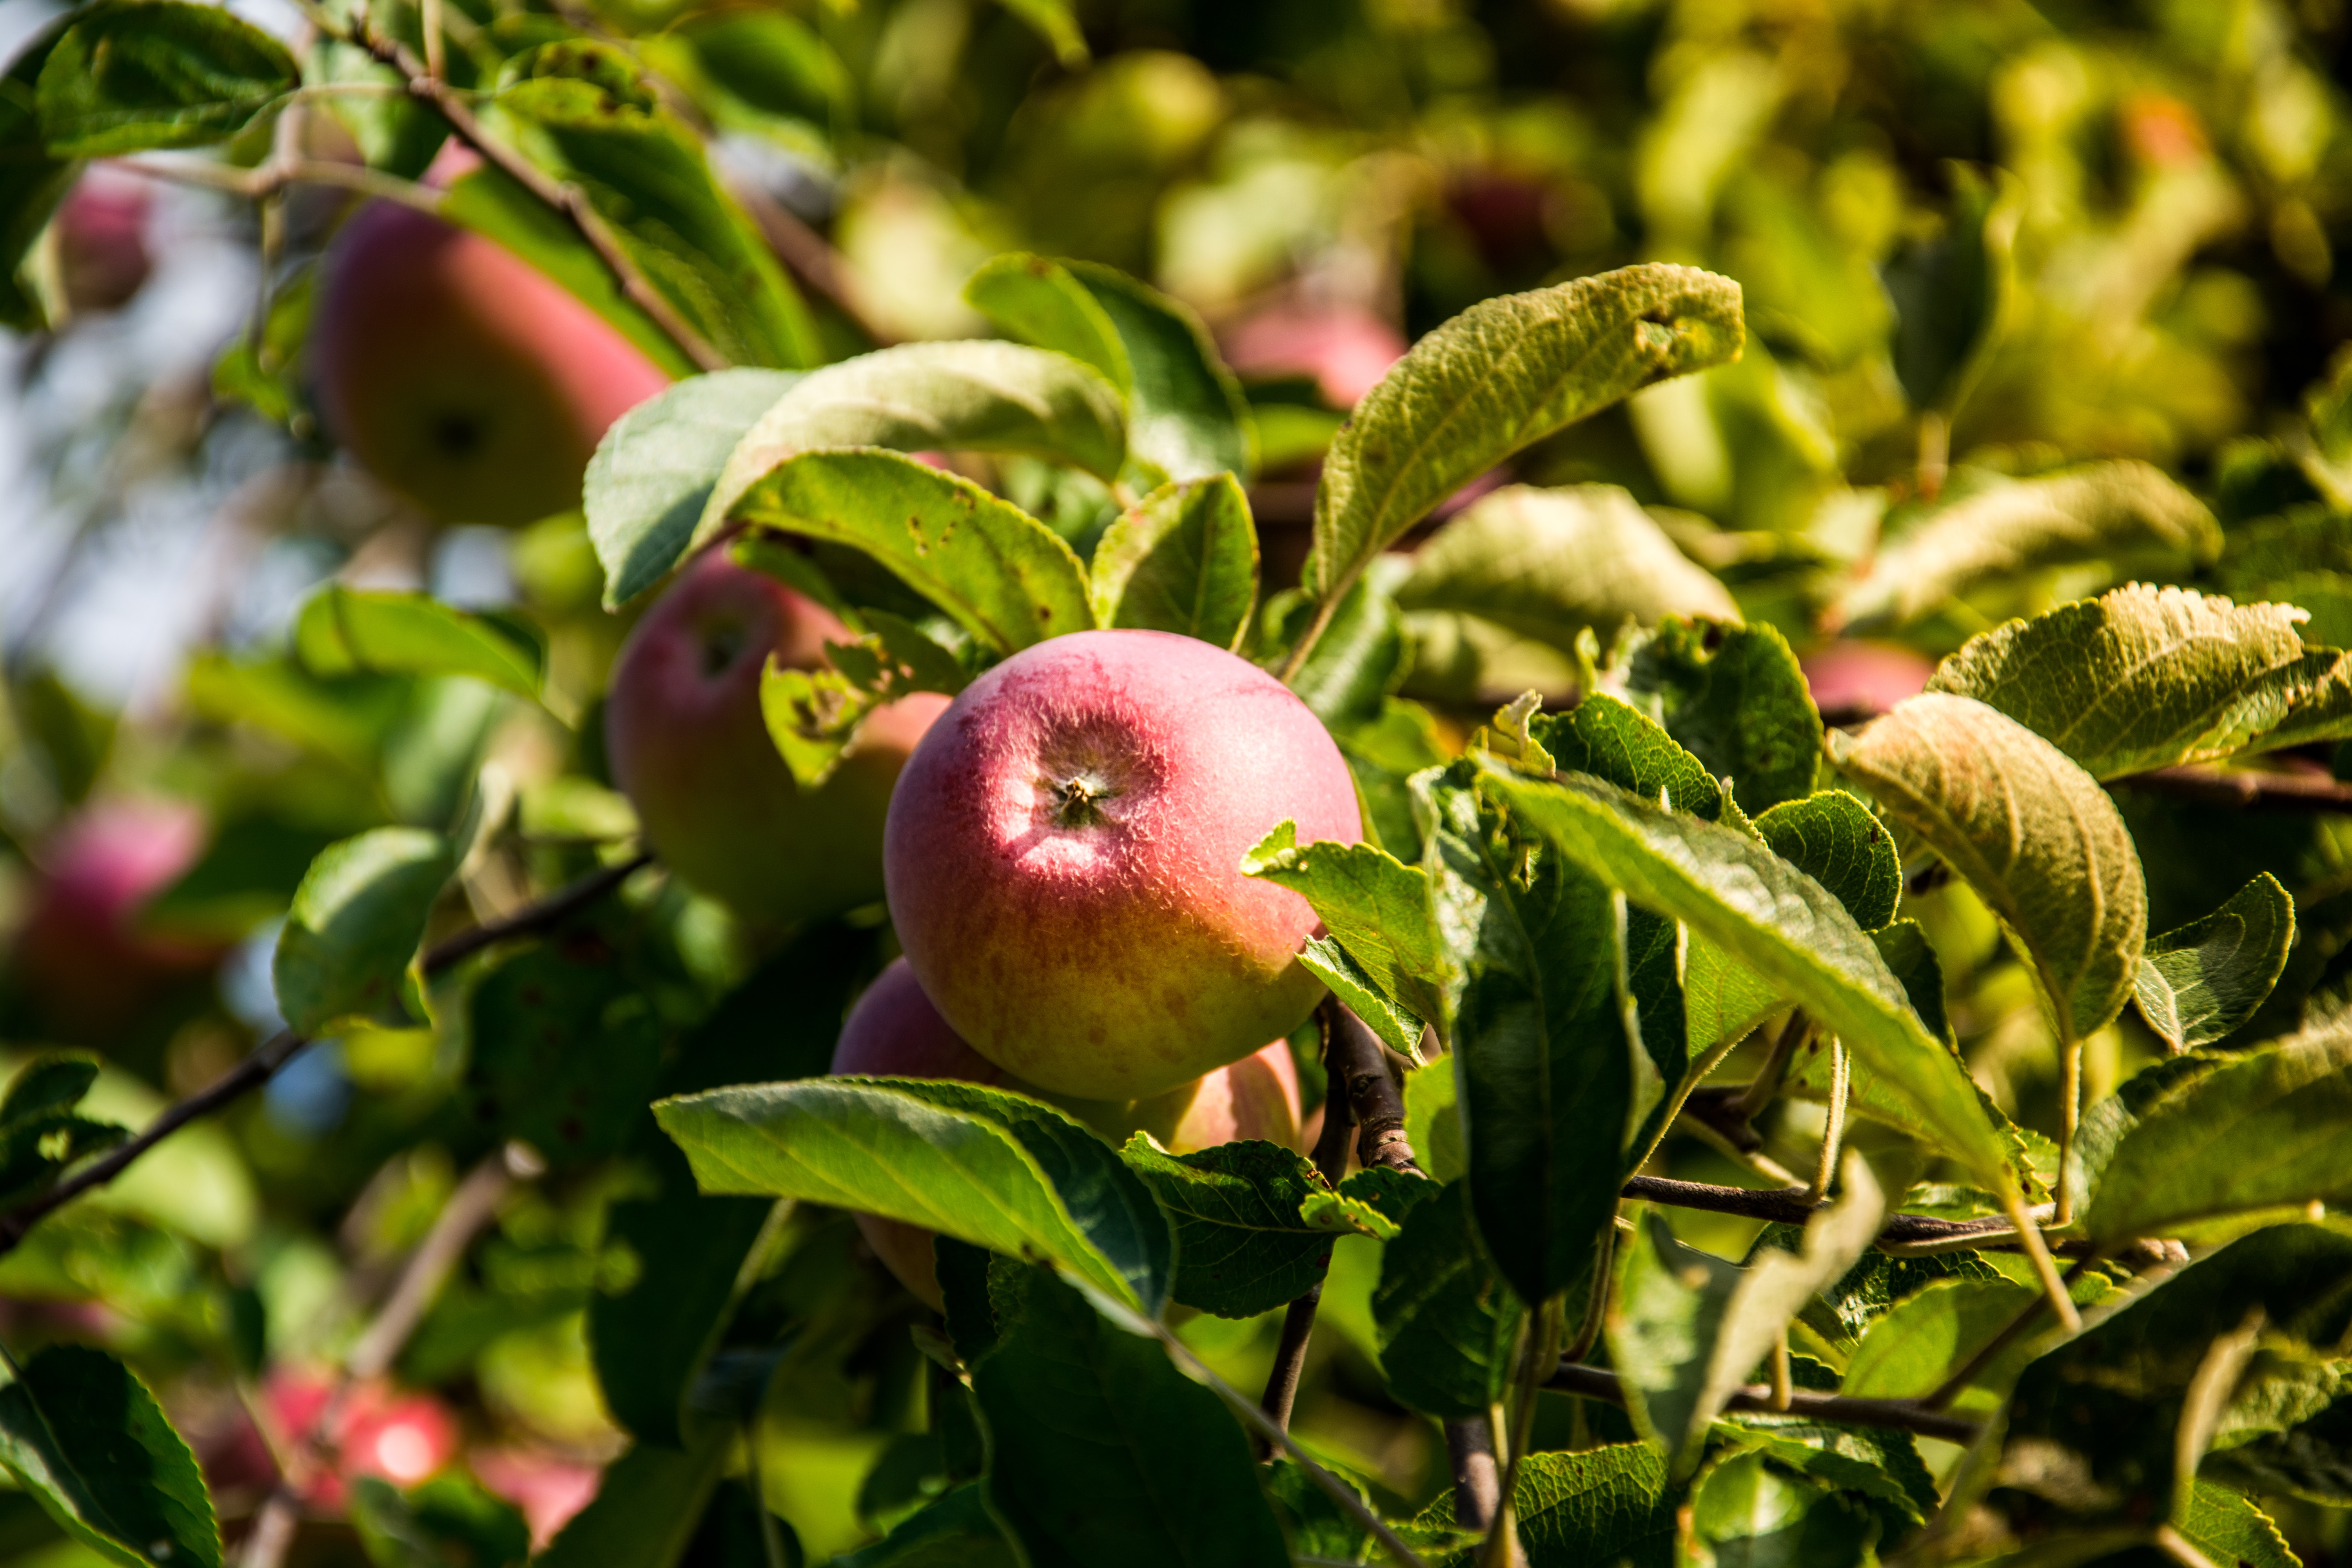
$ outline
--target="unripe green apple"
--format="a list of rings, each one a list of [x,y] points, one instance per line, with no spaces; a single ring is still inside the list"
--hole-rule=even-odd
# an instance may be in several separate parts
[[[869,714],[833,775],[814,791],[801,789],[774,747],[761,716],[761,669],[772,654],[784,668],[813,668],[823,663],[825,641],[850,641],[848,629],[824,608],[767,576],[735,564],[723,549],[709,552],[665,593],[633,630],[615,664],[604,724],[612,777],[635,805],[650,845],[687,884],[757,923],[784,924],[825,917],[875,900],[882,895],[882,833],[891,788],[910,751],[948,702],[942,695],[917,693]]]
[[[669,377],[620,332],[560,286],[495,241],[397,204],[375,201],[348,222],[330,247],[310,345],[320,411],[329,434],[379,479],[448,521],[519,525],[580,505],[583,470],[604,430],[622,414],[667,386]]]
[[[830,1068],[834,1075],[961,1080],[1024,1093],[1056,1104],[1117,1143],[1137,1130],[1148,1131],[1174,1153],[1186,1153],[1235,1140],[1255,1139],[1299,1147],[1298,1089],[1287,1041],[1276,1040],[1256,1054],[1141,1104],[1075,1101],[1040,1093],[973,1051],[939,1015],[903,957],[888,965],[857,1001],[845,1022]],[[932,1230],[907,1222],[859,1212],[853,1216],[873,1251],[911,1292],[938,1310],[943,1303],[935,1271]]]
[[[1201,640],[1149,630],[1109,630],[1055,637],[1018,653],[975,679],[915,751],[891,803],[886,848],[890,910],[911,966],[940,1011],[980,1055],[1055,1092],[1100,1100],[1148,1099],[1246,1056],[1305,1021],[1324,989],[1297,959],[1318,922],[1304,898],[1240,870],[1245,853],[1285,819],[1296,820],[1299,841],[1357,841],[1362,830],[1351,776],[1330,735],[1296,695],[1254,665]]]

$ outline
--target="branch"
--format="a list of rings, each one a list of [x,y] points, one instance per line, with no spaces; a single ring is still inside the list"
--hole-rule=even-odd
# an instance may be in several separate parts
[[[349,40],[402,76],[410,95],[439,113],[461,142],[551,209],[567,218],[615,279],[625,296],[641,310],[704,372],[727,368],[730,362],[656,289],[626,253],[614,231],[578,187],[559,182],[485,130],[463,93],[436,78],[406,47],[363,24]]]
[[[1755,1384],[1735,1391],[1725,1406],[1729,1411],[1794,1415],[1840,1424],[1895,1428],[1962,1445],[1973,1442],[1981,1431],[1979,1422],[1927,1409],[1919,1401],[1857,1398],[1804,1390],[1791,1390],[1785,1412],[1776,1407],[1770,1385]],[[1625,1396],[1616,1372],[1564,1362],[1544,1386],[1549,1390],[1624,1405]]]
[[[1287,1430],[1324,1283],[1320,1278],[1286,1309],[1278,1344],[1260,1403],[1266,1415],[1279,1427]],[[1351,1117],[1345,1073],[1338,1047],[1332,1016],[1339,1009],[1334,1001],[1318,1009],[1326,1080],[1324,1120],[1311,1159],[1321,1177],[1335,1189],[1345,1176]],[[1271,1447],[1261,1444],[1261,1458],[1271,1458]]]
[[[1367,1168],[1381,1166],[1422,1175],[1404,1130],[1405,1117],[1401,1093],[1388,1066],[1386,1050],[1377,1036],[1348,1008],[1330,998],[1325,1005],[1328,1043],[1327,1058],[1345,1074],[1348,1104],[1359,1131],[1357,1159]]]
[[[2352,814],[2352,787],[2322,772],[2260,772],[2188,765],[2158,769],[2113,779],[2109,784],[2169,795],[2196,803],[2245,809],[2297,811],[2328,814]]]
[[[168,1108],[141,1132],[40,1194],[0,1215],[0,1258],[14,1250],[39,1220],[71,1200],[109,1183],[148,1151],[186,1125],[217,1110],[265,1084],[311,1041],[286,1029],[249,1054],[213,1084]],[[652,859],[642,853],[621,864],[598,872],[506,919],[473,929],[426,950],[419,963],[425,973],[432,976],[496,942],[542,932],[604,896]]]
[[[271,160],[251,170],[237,170],[210,162],[119,159],[116,165],[156,181],[222,191],[257,201],[278,194],[289,184],[302,184],[340,188],[404,205],[435,216],[441,211],[440,196],[431,189],[358,165],[295,157]]]
[[[1625,1197],[1801,1226],[1822,1205],[1801,1186],[1769,1190],[1746,1189],[1638,1175],[1628,1180],[1622,1192]],[[2005,1215],[1960,1222],[1899,1213],[1888,1216],[1877,1238],[1877,1245],[1906,1247],[1981,1244],[1994,1246],[2013,1240],[2018,1233]],[[2054,1249],[2075,1256],[2088,1249],[2090,1243],[2060,1239],[2050,1243]],[[2040,1205],[2031,1212],[2038,1219],[2047,1219],[2050,1205]]]

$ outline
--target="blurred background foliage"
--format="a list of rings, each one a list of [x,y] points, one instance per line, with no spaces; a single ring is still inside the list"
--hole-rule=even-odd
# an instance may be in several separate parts
[[[1751,338],[1739,364],[1656,388],[1520,456],[1503,480],[1618,487],[1685,559],[1612,601],[1583,568],[1434,550],[1375,574],[1397,654],[1375,671],[1358,763],[1409,773],[1523,687],[1572,692],[1582,626],[1733,605],[1808,650],[1829,718],[1863,718],[1977,630],[2140,574],[2309,606],[2314,641],[2352,641],[2352,402],[2333,374],[2352,324],[2351,16],[2330,0],[1082,0],[1073,20],[1047,0],[814,0],[771,5],[618,0],[450,0],[453,79],[489,82],[523,44],[578,28],[621,39],[667,87],[803,279],[826,353],[987,330],[961,292],[977,265],[1009,247],[1100,260],[1145,277],[1201,311],[1246,384],[1262,460],[1253,494],[1273,591],[1296,582],[1322,444],[1406,342],[1479,300],[1648,258],[1699,263],[1743,284]],[[15,1064],[47,1046],[94,1049],[105,1064],[89,1113],[133,1123],[215,1079],[276,1026],[268,953],[301,871],[329,841],[391,822],[475,829],[444,935],[620,857],[635,821],[605,776],[596,707],[623,632],[576,514],[511,531],[442,526],[341,461],[319,432],[300,352],[311,277],[349,197],[299,186],[264,228],[247,205],[96,165],[33,259],[54,324],[9,338],[0,416],[0,637],[8,695],[0,745],[1,1033]],[[470,1488],[508,1498],[541,1540],[583,1501],[638,1417],[595,1352],[673,1225],[740,1226],[741,1215],[661,1216],[677,1158],[628,1121],[650,1092],[823,1069],[843,1005],[887,954],[878,912],[781,943],[655,878],[554,944],[436,991],[436,1028],[361,1030],[304,1056],[256,1102],[184,1135],[0,1261],[0,1339],[103,1343],[142,1369],[201,1454],[232,1531],[271,1477],[265,1434],[299,1427],[389,1276],[474,1171],[503,1172],[492,1217],[398,1359],[343,1415],[347,1476],[320,1481],[302,1559],[412,1560],[363,1476],[437,1483],[436,1551],[494,1568],[512,1522]],[[803,1210],[773,1239],[708,1384],[758,1436],[755,1480],[814,1561],[906,1514],[940,1474],[912,1301],[836,1216]],[[2161,931],[2271,869],[2294,892],[2303,935],[2279,1006],[2329,988],[2352,923],[2352,841],[2336,817],[2254,815],[2126,793]],[[299,607],[327,582],[412,588],[508,617],[546,671],[538,700],[470,677],[355,673],[302,646]],[[1416,1503],[1444,1479],[1435,1426],[1390,1403],[1374,1371],[1371,1244],[1340,1243],[1298,1429],[1318,1452]],[[2027,1127],[2053,1126],[2056,1062],[2028,981],[1964,888],[1919,883],[1908,898],[1943,954],[1960,1043],[1981,1082]],[[2073,546],[1963,562],[1916,547],[1930,519],[2076,465],[2116,459],[2116,493]],[[420,174],[439,140],[409,105],[362,97],[303,121],[312,151]],[[1102,494],[1007,462],[997,478],[1083,542],[1101,525]],[[1264,1377],[1273,1325],[1195,1320],[1186,1338],[1244,1386]],[[740,1475],[687,1549],[689,1563],[759,1556]],[[76,1554],[20,1495],[0,1493],[0,1552],[61,1567]],[[2352,1562],[2344,1515],[2282,1500],[2278,1512],[2306,1563]],[[530,1057],[500,1010],[535,1006],[526,962],[565,1003],[549,1024],[582,1051]],[[2091,1100],[2158,1049],[2134,1020],[2091,1042]],[[1701,1143],[1676,1140],[1663,1168],[1698,1180],[1761,1180]],[[1753,1224],[1675,1210],[1687,1238],[1737,1258]],[[1509,626],[1464,607],[1524,587],[1538,608]],[[1785,1101],[1779,1137],[1805,1148],[1819,1107]],[[0,28],[21,39],[49,13],[6,0]],[[247,13],[293,41],[300,17],[257,0]]]

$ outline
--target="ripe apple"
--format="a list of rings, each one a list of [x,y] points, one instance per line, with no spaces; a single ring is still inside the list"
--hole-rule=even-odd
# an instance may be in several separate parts
[[[807,669],[823,664],[825,641],[849,641],[852,634],[824,608],[763,574],[735,564],[723,549],[709,552],[665,593],[633,630],[615,665],[604,726],[612,776],[635,805],[647,837],[676,875],[753,921],[783,924],[828,916],[882,896],[882,836],[887,799],[908,753],[949,700],[939,694],[911,695],[870,714],[834,774],[814,792],[801,790],[769,737],[759,700],[762,668],[772,653],[785,667]]]
[[[1172,1152],[1184,1153],[1241,1139],[1258,1139],[1299,1148],[1298,1088],[1287,1042],[1278,1039],[1255,1054],[1150,1100],[1134,1104],[1068,1100],[1041,1093],[973,1051],[939,1015],[903,956],[890,963],[859,998],[845,1020],[830,1068],[834,1075],[956,1079],[1022,1092],[1055,1103],[1117,1143],[1138,1129],[1150,1131]],[[938,1310],[943,1302],[935,1275],[932,1230],[909,1223],[859,1212],[853,1216],[862,1235],[886,1266],[913,1293]]]
[[[172,982],[202,971],[220,956],[217,945],[155,937],[137,928],[141,907],[190,868],[204,847],[207,829],[201,813],[184,803],[121,799],[91,803],[48,837],[37,858],[39,873],[29,912],[16,937],[13,965],[45,1028],[61,1037],[100,1041],[126,1026]]]
[[[619,416],[668,385],[668,375],[590,308],[497,242],[402,205],[375,201],[347,223],[329,248],[311,345],[320,413],[330,434],[378,478],[447,521],[520,525],[579,505],[583,469],[602,435]]]
[[[1344,306],[1316,307],[1286,302],[1244,319],[1225,333],[1224,353],[1234,369],[1245,375],[1306,374],[1314,377],[1323,396],[1336,408],[1351,408],[1406,352],[1408,344],[1395,325],[1368,310]]]
[[[60,205],[53,221],[62,289],[69,309],[79,314],[117,310],[131,300],[149,277],[153,264],[146,236],[153,201],[147,179],[101,163],[88,166]]]
[[[889,908],[914,973],[950,1026],[985,1058],[1046,1090],[1096,1100],[1148,1099],[1246,1056],[1305,1021],[1323,992],[1296,955],[1318,923],[1302,897],[1240,871],[1244,854],[1286,818],[1297,821],[1299,840],[1356,841],[1362,832],[1352,778],[1331,736],[1297,696],[1255,666],[1201,640],[1150,630],[1108,630],[1055,637],[1010,657],[970,685],[916,749],[890,804],[886,845]]]
[[[1855,639],[1843,639],[1826,644],[1801,656],[1800,663],[1817,708],[1832,721],[1852,721],[1876,716],[1922,690],[1937,668],[1935,659],[1901,646]]]

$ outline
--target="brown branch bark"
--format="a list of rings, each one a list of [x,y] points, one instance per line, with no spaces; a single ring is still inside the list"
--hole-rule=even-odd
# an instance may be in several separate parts
[[[108,1184],[154,1146],[191,1122],[202,1119],[263,1086],[311,1041],[287,1029],[260,1046],[214,1083],[170,1107],[134,1137],[74,1172],[47,1192],[0,1214],[0,1258],[16,1248],[39,1220],[83,1194]],[[475,928],[426,950],[419,963],[426,975],[434,974],[495,942],[545,931],[607,894],[652,860],[650,854],[641,854],[576,882],[505,920]]]
[[[1635,1175],[1622,1189],[1624,1197],[1792,1225],[1801,1226],[1823,1205],[1801,1186],[1763,1191]],[[1999,1246],[2015,1234],[2008,1218],[1997,1216],[1968,1221],[1950,1221],[1928,1216],[1896,1214],[1888,1217],[1877,1239],[1880,1245],[1915,1246],[1942,1243],[1962,1243],[1980,1237],[1986,1246]],[[2088,1243],[2053,1240],[2053,1249],[2074,1254],[2087,1247]],[[2034,1213],[2046,1218],[2047,1205]]]
[[[1773,1389],[1767,1384],[1742,1387],[1732,1395],[1726,1408],[1732,1411],[1795,1415],[1833,1423],[1895,1428],[1962,1445],[1973,1441],[1980,1431],[1979,1423],[1929,1409],[1917,1401],[1855,1398],[1804,1390],[1791,1390],[1785,1413],[1775,1408]],[[1604,1369],[1564,1363],[1544,1386],[1550,1390],[1623,1405],[1626,1400],[1617,1373]]]
[[[2200,804],[2258,810],[2281,810],[2331,814],[2352,814],[2352,786],[2318,772],[2258,772],[2186,764],[2113,779],[2110,785],[2159,794]]]
[[[1323,1288],[1320,1278],[1307,1291],[1293,1300],[1286,1310],[1277,1348],[1261,1399],[1261,1407],[1278,1428],[1287,1430]],[[1311,1160],[1325,1182],[1336,1187],[1346,1173],[1349,1135],[1352,1123],[1345,1073],[1335,1042],[1332,1015],[1337,1007],[1328,1005],[1319,1013],[1326,1079],[1323,1124]],[[1260,1458],[1270,1458],[1274,1450],[1271,1443],[1260,1443]]]

